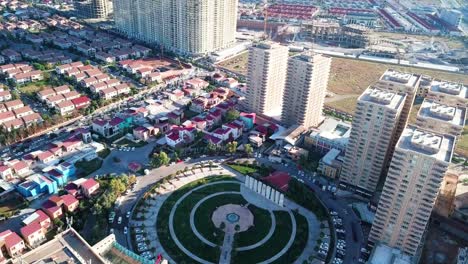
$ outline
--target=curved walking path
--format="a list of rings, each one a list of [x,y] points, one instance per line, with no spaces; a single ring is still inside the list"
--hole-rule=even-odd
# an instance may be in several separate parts
[[[192,230],[197,237],[206,244],[212,247],[215,247],[220,246],[208,240],[201,235],[198,231],[195,225],[194,220],[194,216],[198,208],[202,203],[211,198],[214,197],[221,195],[228,194],[241,194],[240,192],[232,191],[223,191],[225,192],[220,192],[211,194],[205,197],[198,202],[197,203],[192,209],[190,215],[190,225],[192,229]]]
[[[290,209],[288,212],[291,218],[292,224],[292,229],[290,238],[288,242],[285,247],[282,248],[282,250],[269,259],[258,263],[259,264],[267,264],[271,263],[275,261],[287,252],[292,245],[295,239],[296,235],[297,228],[297,224],[294,216]]]
[[[262,245],[271,238],[276,228],[276,219],[273,212],[269,210],[271,219],[272,220],[271,225],[269,232],[263,239],[256,243],[248,246],[240,247],[236,248],[236,251],[244,251],[253,249],[258,247]]]
[[[174,205],[171,210],[169,217],[169,229],[171,237],[174,241],[175,243],[184,253],[200,263],[209,264],[213,263],[199,257],[186,248],[185,247],[179,240],[176,235],[175,232],[174,228],[173,223],[175,212],[180,203],[187,197],[195,191],[204,188],[208,186],[225,183],[238,183],[235,181],[226,181],[225,180],[221,181],[213,182],[202,185],[190,190],[181,197],[178,200]]]

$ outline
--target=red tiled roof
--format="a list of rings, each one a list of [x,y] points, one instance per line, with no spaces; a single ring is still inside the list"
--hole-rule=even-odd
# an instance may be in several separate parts
[[[290,176],[287,172],[280,171],[276,171],[274,172],[268,176],[261,179],[276,187],[283,191],[287,191],[289,182],[291,177]]]
[[[99,126],[103,126],[107,124],[109,122],[106,120],[100,119],[97,119],[93,120],[93,123],[99,125]]]
[[[87,180],[81,184],[81,187],[85,189],[89,189],[93,187],[99,183],[97,182],[92,178],[91,178]]]
[[[121,124],[123,121],[124,123],[124,120],[118,117],[116,117],[112,119],[109,123],[111,126],[115,126]]]
[[[29,237],[30,235],[35,233],[41,230],[42,228],[39,222],[34,221],[36,222],[30,223],[30,224],[26,226],[21,228],[20,231],[21,235],[25,238]]]
[[[9,249],[15,246],[23,241],[19,235],[14,232],[10,233],[5,239],[5,244],[8,249]]]
[[[71,100],[71,101],[75,106],[77,105],[81,105],[87,103],[91,102],[90,101],[90,99],[86,96],[82,96],[77,98]]]
[[[47,220],[48,219],[50,219],[48,215],[44,213],[45,212],[41,210],[37,210],[34,212],[38,214],[38,218],[36,220],[40,223],[41,223]]]
[[[78,202],[78,201],[74,196],[69,194],[65,194],[60,197],[63,201],[65,205],[66,207],[67,205],[67,207],[72,205]]]

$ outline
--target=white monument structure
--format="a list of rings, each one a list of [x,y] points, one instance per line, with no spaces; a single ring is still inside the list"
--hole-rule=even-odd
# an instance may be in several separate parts
[[[276,190],[260,181],[256,180],[256,179],[249,176],[246,176],[246,178],[244,184],[246,187],[261,195],[282,207],[284,206],[284,194]]]

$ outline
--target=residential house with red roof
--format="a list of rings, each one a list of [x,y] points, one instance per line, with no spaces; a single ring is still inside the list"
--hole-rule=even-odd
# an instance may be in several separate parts
[[[195,137],[196,129],[193,127],[188,128],[180,127],[175,127],[165,135],[166,143],[170,146],[174,148],[181,145],[189,143],[193,141]]]
[[[1,112],[0,115],[0,124],[2,124],[6,122],[12,121],[12,120],[16,119],[16,118],[13,112],[11,111],[7,111],[5,112]]]
[[[0,91],[0,101],[7,101],[12,99],[11,93],[8,91]]]
[[[80,185],[81,190],[83,195],[88,198],[89,198],[95,193],[96,193],[99,188],[99,183],[92,178],[90,178],[88,179]]]
[[[77,209],[79,205],[79,201],[73,195],[69,194],[67,194],[60,196],[63,202],[63,208],[64,208],[66,212],[73,212]]]
[[[55,157],[54,153],[53,153],[49,151],[44,151],[40,153],[36,156],[37,161],[41,162],[43,164],[47,165],[51,164],[56,161],[56,157]]]
[[[79,109],[88,107],[91,103],[91,100],[86,96],[80,96],[80,97],[73,99],[70,101],[74,104],[75,108],[75,109]]]
[[[29,107],[31,106],[25,106],[13,110],[14,115],[15,113],[16,118],[20,118],[34,113],[34,111]]]
[[[65,101],[60,102],[56,104],[55,103],[55,108],[62,116],[67,115],[73,112],[75,108],[75,105],[70,101],[65,100]]]
[[[0,165],[0,175],[2,178],[3,179],[7,181],[11,180],[13,177],[13,172],[11,168],[5,165]]]
[[[30,169],[28,164],[26,162],[14,159],[16,160],[7,161],[8,166],[13,170],[13,173],[19,176],[23,176],[28,174],[30,173]]]
[[[149,135],[150,131],[146,128],[142,126],[140,126],[133,129],[133,136],[137,139],[145,141],[149,138]]]
[[[21,118],[26,126],[28,126],[34,123],[42,122],[42,118],[39,113],[34,113],[29,115],[28,115]]]
[[[23,107],[24,107],[24,103],[21,100],[17,99],[16,100],[10,101],[4,103],[5,107],[10,111]]]
[[[63,201],[59,196],[55,195],[51,196],[49,199],[42,204],[42,210],[53,220],[59,218],[63,215],[63,212],[62,207]]]
[[[67,152],[73,151],[74,150],[83,145],[83,143],[79,138],[73,137],[68,139],[63,142],[62,149]]]
[[[44,241],[46,240],[45,231],[45,229],[38,223],[40,222],[34,222],[20,229],[20,231],[21,235],[27,244],[32,247],[35,247],[39,245]]]
[[[22,253],[25,248],[25,244],[23,240],[17,233],[10,231],[12,230],[7,230],[0,233],[0,241],[4,243],[3,244],[7,252],[10,257],[16,257]],[[0,247],[0,257],[2,256],[1,249]]]
[[[13,129],[17,129],[24,126],[24,123],[22,119],[20,118],[16,119],[14,119],[3,123],[3,125],[7,130],[8,131],[12,131]]]
[[[199,90],[202,89],[207,88],[209,85],[209,83],[199,78],[195,78],[187,81],[185,83],[188,87]]]

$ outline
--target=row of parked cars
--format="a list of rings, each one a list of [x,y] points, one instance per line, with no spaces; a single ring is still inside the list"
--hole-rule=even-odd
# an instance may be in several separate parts
[[[139,255],[150,260],[154,259],[155,257],[152,252],[149,251],[149,248],[146,242],[147,240],[144,234],[143,235],[143,230],[140,228],[135,228],[134,231],[135,235],[135,239],[137,247],[137,251],[141,254]]]

